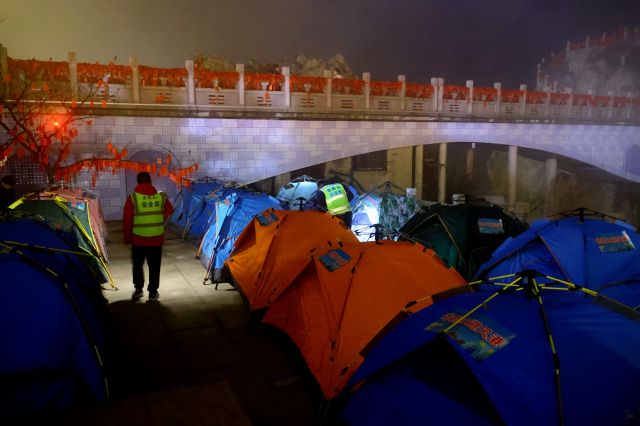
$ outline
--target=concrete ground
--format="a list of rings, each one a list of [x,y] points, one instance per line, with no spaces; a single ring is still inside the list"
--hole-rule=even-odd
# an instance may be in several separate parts
[[[77,409],[65,415],[61,424],[121,425],[133,424],[140,425],[315,425],[321,399],[320,392],[292,343],[282,333],[264,326],[248,328],[248,315],[239,293],[224,283],[216,290],[213,285],[203,285],[204,268],[195,258],[196,242],[182,242],[174,232],[168,231],[161,271],[160,298],[158,302],[147,302],[147,293],[141,301],[133,302],[129,249],[122,243],[121,222],[110,222],[109,269],[119,289],[105,291],[113,318],[117,341],[114,357],[111,401]]]

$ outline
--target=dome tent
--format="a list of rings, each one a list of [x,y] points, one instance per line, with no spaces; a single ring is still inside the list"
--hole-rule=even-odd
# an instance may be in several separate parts
[[[0,299],[0,337],[4,343],[0,347],[0,381],[2,385],[0,396],[0,416],[17,416],[43,414],[63,410],[80,401],[103,400],[109,397],[108,365],[110,357],[111,323],[99,283],[100,279],[82,260],[89,253],[78,249],[76,235],[62,229],[54,230],[42,219],[27,216],[20,212],[12,212],[7,216],[0,217],[0,268],[4,296]]]

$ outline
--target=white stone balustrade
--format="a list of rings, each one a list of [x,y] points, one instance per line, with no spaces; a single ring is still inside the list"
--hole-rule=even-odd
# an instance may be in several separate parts
[[[242,112],[261,110],[267,112],[280,113],[361,114],[386,116],[385,114],[475,120],[497,119],[540,121],[571,121],[633,123],[640,123],[640,99],[613,95],[601,96],[569,94],[560,104],[552,98],[553,91],[531,93],[523,83],[517,91],[504,89],[500,83],[495,83],[493,89],[475,86],[473,80],[468,80],[465,86],[446,86],[443,78],[431,78],[429,83],[420,85],[431,92],[428,96],[414,94],[420,91],[407,92],[407,83],[405,75],[398,76],[397,82],[375,82],[368,72],[363,73],[361,80],[346,80],[335,78],[330,70],[325,70],[322,94],[318,88],[310,89],[311,84],[294,85],[293,80],[300,77],[291,75],[288,67],[282,68],[282,74],[246,74],[243,63],[236,65],[237,83],[234,88],[218,86],[216,79],[206,87],[199,85],[195,77],[194,61],[187,60],[179,78],[161,76],[152,80],[142,81],[140,66],[135,57],[130,57],[130,75],[118,84],[109,83],[100,87],[93,99],[106,108],[159,108],[165,110],[176,110],[176,115],[182,115],[182,110],[195,110],[200,113],[235,110]],[[79,74],[74,52],[69,52],[69,82],[72,93],[88,93],[95,85]],[[374,83],[379,91],[372,92]],[[153,68],[161,74],[164,69]]]

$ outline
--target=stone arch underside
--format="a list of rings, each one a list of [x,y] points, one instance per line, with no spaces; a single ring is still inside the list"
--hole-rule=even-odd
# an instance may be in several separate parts
[[[195,177],[206,176],[242,183],[252,183],[300,168],[369,152],[420,145],[457,142],[469,142],[519,146],[575,159],[634,182],[640,182],[640,176],[627,165],[629,149],[640,144],[640,127],[623,125],[545,124],[518,122],[390,121],[358,121],[202,118],[106,116],[96,118],[94,125],[82,131],[78,138],[78,155],[93,156],[97,148],[110,141],[119,149],[127,145],[129,153],[162,148],[170,150],[184,164],[199,163],[200,169]],[[110,177],[101,177],[97,188],[115,201],[127,195],[120,193],[123,182],[109,182]]]

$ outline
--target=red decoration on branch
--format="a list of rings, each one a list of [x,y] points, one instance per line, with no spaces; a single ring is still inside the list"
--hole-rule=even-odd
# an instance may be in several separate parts
[[[92,186],[96,186],[98,174],[110,171],[115,175],[120,170],[130,170],[138,173],[144,171],[162,176],[166,176],[177,185],[182,186],[187,186],[191,183],[187,177],[193,175],[198,169],[198,164],[195,163],[188,167],[178,169],[168,167],[172,160],[171,153],[165,157],[165,165],[159,158],[159,165],[123,159],[127,156],[127,151],[126,147],[119,152],[110,141],[106,146],[107,150],[111,153],[112,158],[104,157],[94,157],[78,161],[66,166],[58,168],[55,173],[56,180],[62,180],[68,182],[82,171],[92,171]]]

